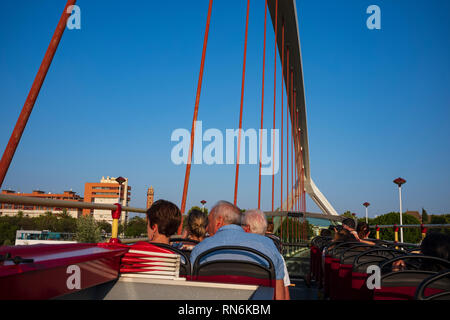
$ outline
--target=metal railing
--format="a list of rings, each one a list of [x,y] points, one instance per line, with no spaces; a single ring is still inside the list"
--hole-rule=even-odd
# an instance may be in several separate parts
[[[111,210],[113,220],[112,223],[112,234],[109,243],[116,243],[123,242],[118,239],[118,233],[119,221],[122,211],[138,213],[147,213],[146,209],[125,206],[121,206],[119,203],[113,204],[101,204],[84,202],[67,200],[46,199],[31,197],[11,195],[0,194],[0,203],[15,204],[28,205],[65,208],[92,209],[107,210]],[[128,239],[133,243],[140,240],[132,239]]]
[[[20,196],[12,195],[0,194],[0,203],[15,204],[26,205],[43,206],[50,207],[67,208],[90,209],[110,210],[112,211],[117,209],[117,205],[113,204],[103,204],[84,202],[67,200],[45,199],[33,197]],[[123,211],[139,213],[146,213],[147,210],[139,208],[125,206],[121,206],[122,210]]]
[[[398,232],[400,228],[419,228],[421,229],[422,239],[426,237],[427,229],[436,228],[450,228],[450,224],[421,224],[401,225],[394,224],[392,225],[381,225],[369,226],[370,228],[375,229],[376,233],[376,239],[380,241],[380,229],[394,228],[394,242],[397,243],[399,238],[398,236]]]
[[[428,228],[450,228],[450,224],[422,224],[402,225],[398,225],[394,224],[392,225],[380,225],[370,226],[370,228],[392,228],[396,227],[409,228],[419,228],[423,227]]]
[[[321,219],[342,222],[346,217],[339,216],[329,215],[318,213],[305,212],[295,211],[266,211],[268,212],[263,212],[265,213],[267,217],[284,217],[311,218]]]

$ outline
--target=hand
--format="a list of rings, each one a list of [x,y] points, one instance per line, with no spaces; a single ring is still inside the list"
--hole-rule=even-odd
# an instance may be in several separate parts
[[[395,262],[392,265],[392,271],[396,272],[404,270],[404,269],[406,266],[405,262],[403,260],[399,260]]]
[[[349,232],[356,238],[356,240],[360,241],[360,239],[357,232],[354,230]]]

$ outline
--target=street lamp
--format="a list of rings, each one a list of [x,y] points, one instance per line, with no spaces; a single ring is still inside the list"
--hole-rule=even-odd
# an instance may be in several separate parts
[[[370,203],[366,202],[362,204],[364,205],[363,206],[367,207],[366,208],[366,223],[368,223],[368,205],[369,207]]]
[[[406,180],[402,179],[400,177],[392,181],[398,185],[399,191],[399,197],[400,215],[400,242],[403,242],[403,230],[401,226],[402,226],[402,205],[401,188],[402,184],[406,183]]]
[[[122,189],[121,191],[122,185],[126,180],[126,179],[120,176],[114,180],[116,180],[116,183],[117,181],[119,185],[119,189],[118,202],[121,206],[122,205],[121,200],[121,195]]]
[[[202,212],[204,212],[204,207],[207,202],[208,201],[202,200],[201,199],[202,208]]]
[[[121,177],[119,177],[115,179],[116,181],[117,183],[118,181],[119,187],[119,194],[118,203],[121,204],[121,187],[123,183],[124,182],[126,181],[125,178],[124,178],[120,176]]]

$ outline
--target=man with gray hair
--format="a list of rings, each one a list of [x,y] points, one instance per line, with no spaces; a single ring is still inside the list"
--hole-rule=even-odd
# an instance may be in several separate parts
[[[241,225],[246,232],[249,232],[262,235],[265,235],[267,228],[267,220],[265,214],[260,210],[256,209],[252,209],[247,211],[242,214],[242,218]]]
[[[226,201],[220,201],[212,208],[208,218],[208,224],[207,229],[209,236],[195,246],[191,253],[190,259],[193,266],[195,261],[201,253],[213,248],[223,246],[239,246],[248,247],[257,250],[268,257],[273,263],[275,270],[275,299],[280,300],[285,299],[285,293],[283,280],[285,275],[283,259],[274,244],[273,241],[266,237],[258,234],[246,233],[241,226],[241,222],[242,214],[240,209],[231,203]],[[212,253],[201,259],[201,263],[210,261],[227,259],[228,260],[241,260],[254,262],[268,266],[266,262],[254,254],[230,250],[226,252]]]
[[[242,214],[242,220],[241,224],[244,231],[261,235],[265,236],[267,228],[268,222],[267,224],[267,219],[265,215],[261,210],[257,209],[253,209],[247,211]],[[283,279],[285,290],[285,299],[289,299],[289,287],[291,283],[284,258],[282,256],[284,268],[285,275]]]

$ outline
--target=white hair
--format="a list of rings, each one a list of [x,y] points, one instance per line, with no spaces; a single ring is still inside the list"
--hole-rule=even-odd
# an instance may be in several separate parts
[[[227,201],[218,201],[211,210],[211,213],[213,213],[215,218],[220,216],[221,217],[222,217],[225,225],[232,224],[242,225],[241,224],[241,211],[238,207],[231,203]]]
[[[267,228],[267,219],[265,215],[261,210],[257,209],[253,209],[247,211],[243,213],[242,220],[242,225],[246,225],[249,226],[251,234],[252,233],[257,233],[255,234],[265,235]]]

